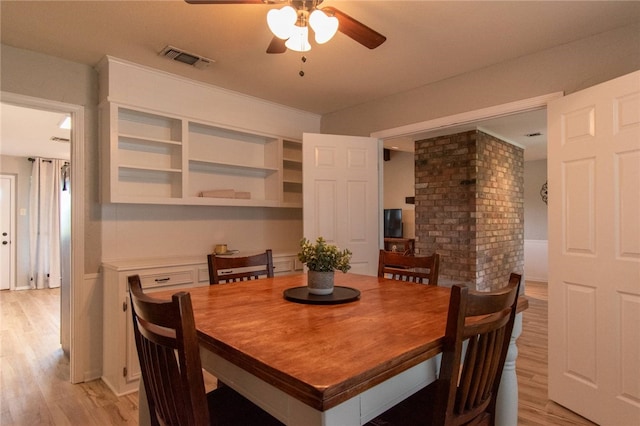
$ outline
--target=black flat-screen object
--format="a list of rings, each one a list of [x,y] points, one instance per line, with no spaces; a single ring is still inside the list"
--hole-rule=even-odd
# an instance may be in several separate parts
[[[384,238],[403,238],[402,219],[402,209],[384,209]]]

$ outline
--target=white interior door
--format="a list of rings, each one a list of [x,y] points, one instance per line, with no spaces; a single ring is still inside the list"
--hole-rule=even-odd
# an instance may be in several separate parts
[[[549,398],[601,425],[639,425],[640,418],[640,72],[636,72],[551,102],[548,109],[549,259]]]
[[[3,175],[0,178],[0,203],[1,207],[0,216],[0,290],[6,290],[15,288],[15,273],[14,269],[15,249],[12,239],[15,232],[15,216],[14,212],[15,194],[15,176]]]
[[[379,166],[381,154],[380,140],[374,138],[313,134],[304,133],[303,138],[303,208],[304,236],[313,241],[319,236],[342,249],[347,248],[352,251],[351,272],[369,275],[377,275],[378,252],[380,245],[380,187]]]

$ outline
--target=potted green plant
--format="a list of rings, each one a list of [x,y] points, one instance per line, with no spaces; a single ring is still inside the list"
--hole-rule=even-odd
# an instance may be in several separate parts
[[[322,295],[327,295],[333,293],[334,281],[334,271],[339,270],[345,273],[351,268],[350,263],[352,253],[349,249],[340,250],[334,245],[327,244],[323,237],[318,237],[315,244],[305,238],[300,241],[301,250],[298,254],[298,259],[308,267],[308,289],[311,294]]]

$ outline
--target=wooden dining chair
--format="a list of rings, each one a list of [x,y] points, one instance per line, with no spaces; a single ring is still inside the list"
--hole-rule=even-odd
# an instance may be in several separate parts
[[[368,423],[369,426],[414,425],[493,425],[495,421],[496,399],[513,327],[516,311],[521,275],[511,273],[508,285],[497,291],[482,293],[469,291],[466,286],[458,285],[452,286],[440,371],[437,380]],[[466,350],[463,356],[463,342],[468,339]]]
[[[215,284],[249,280],[264,277],[270,278],[274,276],[274,269],[271,249],[267,249],[264,253],[246,256],[223,256],[212,254],[207,255],[209,272],[210,284]]]
[[[193,426],[216,425],[280,425],[281,423],[228,386],[213,390],[206,394],[190,294],[181,291],[173,295],[171,300],[158,300],[145,295],[142,290],[139,275],[128,276],[135,339],[152,425],[184,425]]]
[[[434,285],[438,285],[439,265],[439,254],[435,253],[429,256],[422,256],[404,255],[403,253],[380,250],[379,256],[378,273],[378,277],[389,277],[392,279]]]

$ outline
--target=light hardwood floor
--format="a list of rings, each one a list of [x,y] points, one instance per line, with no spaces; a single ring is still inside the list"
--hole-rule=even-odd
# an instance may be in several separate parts
[[[1,333],[0,348],[0,395],[1,413],[0,422],[1,426],[72,425],[137,425],[137,393],[118,398],[99,380],[73,386],[69,381],[69,362],[59,345],[59,323],[60,293],[58,289],[0,292],[0,329]]]
[[[59,346],[59,289],[11,292],[0,291],[0,426],[69,425],[137,425],[137,393],[118,398],[99,380],[76,385],[69,384],[69,363]],[[518,342],[519,352],[517,371],[519,386],[519,425],[591,425],[593,424],[547,399],[547,299],[546,284],[527,281],[526,290],[530,305],[523,318],[523,332]]]

